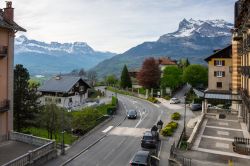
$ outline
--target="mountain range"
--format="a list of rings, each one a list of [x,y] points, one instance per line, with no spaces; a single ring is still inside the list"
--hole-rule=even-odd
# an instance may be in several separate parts
[[[55,42],[47,43],[39,41],[33,40],[28,39],[27,37],[22,35],[15,39],[15,57],[14,64],[23,64],[29,71],[32,75],[41,74],[43,75],[50,74],[66,73],[71,71],[74,69],[78,69],[83,68],[86,70],[92,68],[100,62],[115,55],[114,53],[108,52],[104,52],[96,51],[90,47],[87,43],[82,42],[66,43],[61,43]]]
[[[132,48],[125,52],[112,57],[101,62],[93,69],[98,72],[99,77],[103,77],[109,74],[114,74],[119,76],[124,65],[126,64],[129,69],[141,68],[140,67],[146,57],[161,57],[165,56],[177,60],[181,58],[187,58],[193,63],[205,64],[204,58],[212,54],[213,50],[220,49],[225,47],[231,43],[231,29],[233,28],[233,24],[230,23],[223,20],[206,20],[204,21],[200,20],[188,19],[184,19],[179,23],[179,27],[177,31],[160,36],[157,41],[149,42],[145,42]]]

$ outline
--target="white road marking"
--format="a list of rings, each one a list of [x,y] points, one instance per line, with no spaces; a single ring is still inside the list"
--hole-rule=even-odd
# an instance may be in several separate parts
[[[160,106],[156,104],[153,105],[159,108]]]
[[[141,128],[137,128],[121,127],[117,127],[113,129],[109,134],[110,135],[125,136],[138,137],[142,137],[142,136],[145,131],[149,131],[151,129]]]
[[[109,131],[114,127],[112,126],[107,127],[105,130],[101,131],[104,133],[107,133]]]
[[[229,132],[225,131],[217,131],[217,134],[220,135],[228,136],[229,134]]]
[[[215,146],[219,148],[229,149],[229,144],[223,143],[221,143],[217,142]]]
[[[160,147],[158,155],[158,158],[160,158],[161,151],[162,147],[162,142],[161,140]]]
[[[134,128],[138,128],[136,127],[141,123],[142,119],[142,114],[140,110],[139,111],[140,115],[140,119],[137,124],[136,124]]]
[[[229,124],[225,122],[219,122],[218,124],[222,126],[228,126]]]

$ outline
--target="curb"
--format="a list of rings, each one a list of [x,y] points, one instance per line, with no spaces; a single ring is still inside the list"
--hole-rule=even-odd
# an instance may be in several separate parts
[[[68,164],[68,163],[72,161],[86,151],[91,148],[91,147],[95,145],[100,141],[107,136],[108,136],[108,133],[106,133],[106,134],[97,139],[94,143],[91,144],[87,147],[74,156],[69,159],[60,165],[60,166],[64,166]],[[114,127],[118,127],[119,126],[126,120],[126,116],[125,115],[124,119],[123,119]],[[109,121],[113,119],[113,117],[112,117],[107,120],[108,121],[109,119]],[[81,138],[81,140],[84,139],[87,135],[85,137]],[[93,131],[92,132],[88,134],[88,135],[92,133]],[[106,122],[105,120],[103,123]]]

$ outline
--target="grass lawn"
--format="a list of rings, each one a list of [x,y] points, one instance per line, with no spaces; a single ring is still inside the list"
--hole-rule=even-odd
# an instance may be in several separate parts
[[[29,127],[31,128],[27,128],[22,131],[24,133],[28,134],[32,134],[32,135],[44,138],[47,138],[48,140],[48,133],[46,129],[41,128]],[[64,138],[65,144],[72,144],[74,141],[78,139],[79,138],[71,134],[66,132],[65,134],[64,132]],[[59,143],[62,141],[62,134],[58,132],[56,135],[57,139],[56,137],[56,142]],[[53,139],[55,139],[54,135],[53,134]]]

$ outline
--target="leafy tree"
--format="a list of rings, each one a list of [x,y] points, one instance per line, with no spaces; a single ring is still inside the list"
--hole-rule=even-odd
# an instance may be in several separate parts
[[[158,87],[160,82],[161,72],[159,66],[159,65],[155,60],[154,58],[147,58],[143,63],[142,67],[137,76],[138,81],[140,85],[147,89],[154,88]]]
[[[40,86],[40,82],[39,82],[35,80],[30,79],[28,82],[28,86],[30,90],[31,89],[38,90],[36,89]]]
[[[128,66],[124,65],[121,76],[121,80],[120,84],[121,88],[125,89],[126,88],[131,88],[132,86],[131,78],[130,78],[127,67]]]
[[[179,65],[178,63],[179,67],[180,67],[184,69],[185,68],[189,66],[190,64],[189,60],[188,59],[188,58],[185,59],[183,58],[179,60]]]
[[[17,131],[21,131],[23,127],[24,128],[30,126],[32,126],[36,124],[35,120],[37,116],[39,108],[38,109],[39,105],[38,101],[39,95],[36,94],[37,85],[31,85],[29,88],[29,80],[30,78],[29,73],[27,69],[23,67],[24,66],[19,64],[15,66],[14,73],[14,127]]]
[[[108,86],[113,85],[115,85],[118,81],[115,75],[108,75],[105,79],[105,81]]]
[[[94,86],[97,80],[97,75],[96,71],[92,70],[90,70],[87,72],[87,76],[88,80],[89,81],[91,86]]]
[[[190,84],[194,87],[199,86],[201,85],[206,86],[208,82],[208,69],[205,67],[201,65],[193,64],[195,65],[191,65],[184,69],[183,78],[184,81],[189,83]]]
[[[166,67],[163,72],[163,77],[161,79],[161,86],[162,88],[171,87],[169,88],[174,89],[176,88],[182,84],[182,69],[181,69],[176,66],[168,66],[170,67]]]

